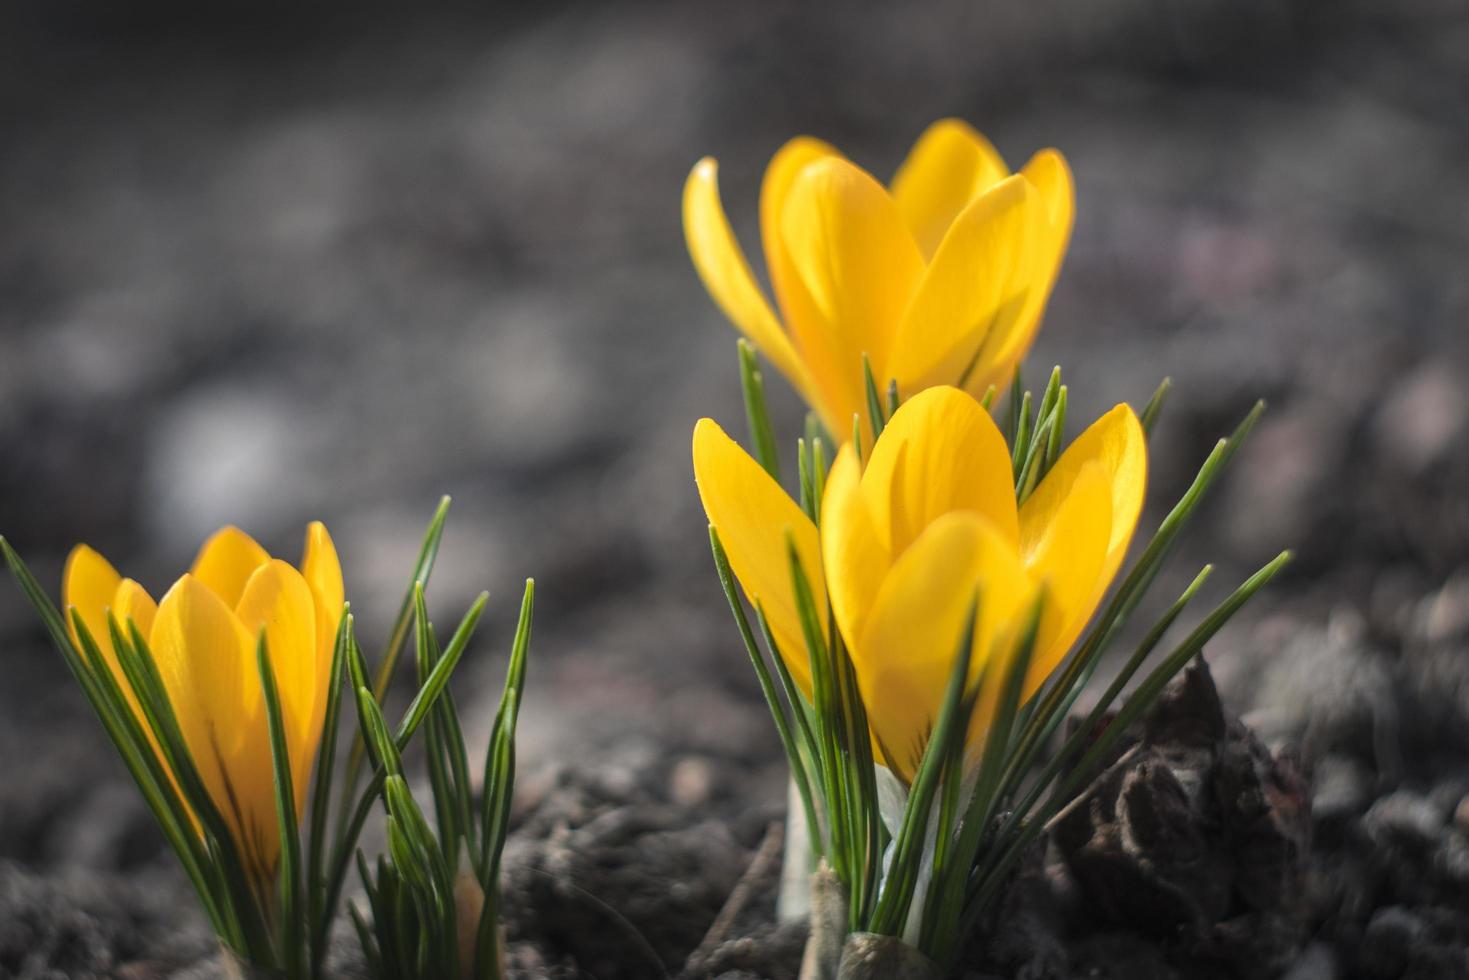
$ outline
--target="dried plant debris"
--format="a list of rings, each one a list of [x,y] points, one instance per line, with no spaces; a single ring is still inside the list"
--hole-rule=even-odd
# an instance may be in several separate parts
[[[1310,845],[1309,801],[1303,779],[1291,758],[1270,753],[1239,720],[1226,715],[1207,666],[1199,659],[1173,683],[1140,727],[1137,739],[1058,822],[1053,833],[1056,848],[1076,883],[1078,904],[1096,926],[1124,927],[1161,941],[1170,953],[1186,961],[1217,961],[1241,976],[1272,975],[1292,959],[1306,927],[1304,857]]]

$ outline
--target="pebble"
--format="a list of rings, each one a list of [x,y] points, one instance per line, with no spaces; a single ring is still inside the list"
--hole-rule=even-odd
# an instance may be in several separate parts
[[[1408,965],[1413,948],[1421,942],[1427,928],[1419,915],[1399,906],[1390,906],[1379,910],[1372,917],[1363,936],[1359,967],[1365,976],[1385,980],[1400,977]]]
[[[1281,980],[1336,980],[1341,975],[1336,955],[1331,946],[1323,942],[1315,942],[1308,947],[1286,973],[1282,976]]]
[[[1456,827],[1460,830],[1469,833],[1469,795],[1461,799],[1454,812],[1453,820]]]
[[[674,803],[687,807],[698,807],[708,802],[712,796],[714,780],[713,769],[708,759],[700,756],[684,756],[673,765],[669,778],[670,797]]]
[[[1311,804],[1313,819],[1319,822],[1344,820],[1361,814],[1372,798],[1373,791],[1372,778],[1362,765],[1345,756],[1333,754],[1322,758],[1315,767]]]
[[[1447,813],[1432,800],[1410,791],[1399,790],[1374,802],[1362,821],[1363,830],[1379,845],[1392,841],[1421,846],[1426,846],[1434,842],[1445,826]]]
[[[1469,839],[1460,833],[1451,833],[1444,836],[1433,856],[1433,866],[1436,873],[1459,889],[1469,889]]]

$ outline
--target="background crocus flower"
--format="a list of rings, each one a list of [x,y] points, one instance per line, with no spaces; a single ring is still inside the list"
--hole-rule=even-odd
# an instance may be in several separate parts
[[[185,742],[213,802],[228,823],[251,874],[261,881],[273,877],[280,849],[271,751],[255,647],[263,629],[280,697],[298,813],[304,808],[312,765],[322,735],[333,641],[343,606],[343,582],[337,554],[325,526],[310,524],[299,569],[271,556],[249,536],[232,526],[220,530],[204,544],[189,573],[182,576],[157,604],[137,582],[123,578],[100,554],[83,544],[74,548],[63,575],[63,604],[79,614],[136,713],[139,705],[120,669],[106,621],[109,611],[124,629],[129,618],[147,640]]]
[[[957,385],[979,395],[991,384],[1004,385],[1032,344],[1069,240],[1074,205],[1072,178],[1062,155],[1053,149],[1040,151],[1015,175],[985,138],[961,121],[937,121],[920,137],[888,188],[819,140],[801,136],[784,145],[767,167],[760,195],[760,229],[770,281],[780,313],[769,304],[734,236],[719,197],[716,161],[707,157],[695,166],[684,187],[683,220],[689,251],[706,288],[730,320],[786,376],[838,440],[850,436],[854,412],[865,418],[864,354],[880,387],[895,379],[905,398],[935,384]]]
[[[1024,693],[1028,698],[1062,661],[1116,576],[1141,512],[1147,467],[1144,433],[1132,409],[1120,404],[1094,423],[1068,447],[1030,496],[1017,506],[1010,452],[996,424],[973,396],[943,385],[917,394],[894,412],[863,466],[850,443],[841,450],[826,479],[820,530],[761,467],[710,419],[695,428],[692,454],[700,496],[745,593],[764,608],[780,651],[797,683],[810,693],[810,675],[793,593],[786,541],[790,533],[824,615],[828,603],[853,663],[875,740],[892,771],[911,781],[935,721],[970,604],[980,596],[971,670],[976,676],[999,641],[1013,634],[1041,587],[1046,600]],[[984,712],[981,705],[971,738],[982,737]]]

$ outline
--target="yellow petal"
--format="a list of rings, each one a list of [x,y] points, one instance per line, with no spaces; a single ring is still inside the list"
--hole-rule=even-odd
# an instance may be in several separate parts
[[[973,201],[954,221],[935,253],[903,319],[890,370],[904,392],[916,392],[937,384],[963,385],[983,344],[992,332],[1009,333],[1011,324],[1026,308],[1032,282],[1021,266],[1045,231],[1045,205],[1038,191],[1021,175],[1006,178]]]
[[[693,464],[699,494],[710,523],[715,526],[734,573],[752,603],[762,604],[786,665],[804,693],[811,695],[809,657],[796,605],[786,542],[787,533],[793,536],[802,567],[810,583],[822,622],[826,619],[825,589],[816,527],[782,488],[712,420],[705,418],[696,425],[693,438]]]
[[[123,579],[119,584],[111,603],[112,612],[120,628],[126,633],[128,621],[132,620],[141,636],[145,638],[149,637],[156,617],[157,605],[144,588],[133,579]]]
[[[826,156],[804,166],[785,199],[780,227],[787,257],[809,301],[809,309],[789,308],[785,291],[781,302],[813,382],[828,406],[834,437],[842,439],[852,416],[866,402],[862,358],[865,352],[880,386],[889,380],[888,357],[903,314],[924,271],[924,261],[890,195],[870,175],[842,158]]]
[[[878,533],[866,500],[861,491],[861,468],[853,446],[849,443],[842,447],[827,476],[821,510],[820,540],[832,612],[849,647],[854,646],[860,639],[873,604],[893,560]]]
[[[191,573],[198,582],[212,590],[228,608],[234,608],[238,603],[246,582],[256,569],[270,560],[269,554],[252,538],[236,527],[226,526],[210,537],[202,547],[191,569]]]
[[[1112,523],[1112,506],[1109,482],[1100,464],[1089,460],[1075,476],[1067,493],[1039,528],[1022,520],[1022,559],[1032,578],[1046,586],[1046,598],[1024,691],[1026,698],[1037,689],[1062,661],[1094,611],[1107,585],[1103,575]]]
[[[329,662],[345,599],[342,571],[335,546],[324,524],[318,521],[308,525],[300,570],[314,596],[317,615],[317,638],[323,676],[329,668]]]
[[[119,584],[110,604],[112,614],[124,636],[128,635],[128,621],[132,621],[140,635],[145,639],[149,637],[156,617],[157,605],[148,593],[133,579],[122,579]],[[109,640],[103,647],[111,667],[134,715],[140,721],[156,753],[158,747],[135,693],[119,667],[113,647]]]
[[[316,700],[308,731],[320,732],[325,718],[327,685],[331,682],[330,671],[336,633],[342,617],[345,598],[342,571],[335,546],[324,524],[313,521],[307,528],[301,571],[314,597],[317,629],[317,652],[316,667],[319,687],[323,693]]]
[[[1054,150],[1042,150],[1020,171],[1037,189],[1045,205],[1047,220],[1040,225],[1041,231],[1017,272],[1019,280],[1014,292],[1025,295],[1022,309],[1001,329],[994,330],[987,340],[982,356],[982,369],[971,374],[966,386],[972,392],[981,393],[991,384],[1003,388],[1013,375],[1015,368],[1028,353],[1041,327],[1046,306],[1059,273],[1069,241],[1074,211],[1074,188],[1071,173],[1062,155]]]
[[[157,604],[143,587],[134,580],[125,578],[120,583],[111,604],[112,613],[120,628],[127,634],[129,619],[135,625],[138,632],[145,640],[151,636],[158,609]],[[129,683],[123,678],[119,669],[119,681],[132,711],[139,720],[156,756],[162,761],[164,756]],[[183,798],[183,794],[176,777],[169,771],[169,777],[175,791]],[[197,816],[190,811],[189,816],[195,828],[200,828]]]
[[[953,512],[933,522],[893,566],[876,599],[864,635],[851,654],[871,726],[891,767],[905,782],[912,779],[936,720],[971,604],[980,595],[969,681],[978,676],[998,632],[1008,628],[1028,600],[1033,589],[1012,547],[983,517],[972,512]]]
[[[802,135],[790,140],[774,155],[764,174],[760,192],[760,231],[772,287],[786,325],[786,330],[801,360],[807,383],[806,400],[822,418],[829,431],[849,431],[851,423],[850,407],[832,401],[830,392],[832,371],[825,360],[825,348],[818,347],[814,353],[819,366],[813,369],[811,353],[801,347],[801,336],[821,336],[824,330],[820,317],[787,252],[781,227],[786,199],[799,174],[812,162],[827,157],[841,157],[828,143]],[[825,380],[818,380],[813,372],[819,370]]]
[[[1038,641],[1036,666],[1029,677],[1030,691],[1043,680],[1045,664],[1051,669],[1062,660],[1100,603],[1124,559],[1140,515],[1146,487],[1147,461],[1145,436],[1135,413],[1124,403],[1101,417],[1070,445],[1020,509],[1021,555],[1034,576],[1051,579],[1055,606],[1067,608],[1066,622]]]
[[[725,314],[791,382],[803,398],[808,395],[805,371],[795,350],[754,278],[746,258],[729,224],[720,198],[717,179],[717,161],[706,157],[693,168],[685,185],[683,201],[683,217],[686,241],[695,266],[706,288]]]
[[[303,575],[286,562],[274,559],[256,570],[246,585],[236,615],[243,628],[254,638],[265,630],[269,657],[279,693],[298,811],[304,805],[305,791],[321,732],[317,720],[324,712],[318,708],[325,703],[324,671],[320,666],[321,655],[317,632],[315,598]],[[261,764],[269,771],[273,770],[267,744]]]
[[[1141,513],[1147,482],[1147,456],[1146,439],[1137,416],[1127,404],[1119,404],[1096,421],[1066,449],[1026,502],[1020,513],[1022,554],[1032,552],[1062,504],[1073,491],[1074,484],[1089,461],[1098,463],[1111,492],[1110,529],[1102,575],[1109,583],[1124,558]]]
[[[253,638],[214,591],[187,573],[162,597],[149,642],[184,739],[208,792],[234,833],[253,876],[263,878],[272,873],[279,846],[270,766],[260,766],[262,750],[268,760],[268,735],[264,720]]]
[[[914,395],[895,412],[873,449],[861,483],[879,538],[895,559],[935,520],[949,511],[966,510],[981,514],[1013,549],[1019,536],[1011,462],[1005,441],[988,412],[970,395],[951,387],[933,387]]]
[[[71,620],[70,610],[75,609],[80,615],[105,664],[121,690],[134,716],[147,728],[139,703],[120,665],[108,622],[109,610],[116,617],[121,628],[126,631],[126,611],[119,607],[118,597],[127,583],[101,555],[85,545],[77,545],[68,557],[63,574],[63,605],[66,615],[68,629],[79,651],[83,653],[80,636]],[[140,621],[139,627],[146,637],[148,626]]]
[[[1008,175],[1008,168],[988,140],[966,123],[957,119],[945,119],[932,124],[920,137],[891,181],[892,193],[923,255],[932,258],[951,224],[973,199]]]
[[[840,153],[824,141],[805,136],[789,140],[773,157],[764,174],[760,191],[760,228],[767,264],[777,296],[784,307],[783,290],[794,276],[787,260],[781,229],[781,222],[787,196],[801,171],[812,162],[827,157],[841,157]]]
[[[125,688],[112,647],[107,619],[107,610],[111,605],[121,579],[111,564],[96,551],[85,545],[77,545],[70,553],[63,569],[62,602],[68,628],[77,647],[81,651],[81,640],[72,622],[69,610],[76,609],[84,623],[88,632]]]
[[[1021,172],[1040,192],[1047,205],[1048,222],[1053,236],[1059,243],[1060,250],[1064,253],[1072,229],[1074,214],[1074,179],[1068,164],[1060,152],[1053,149],[1045,149],[1035,154]]]

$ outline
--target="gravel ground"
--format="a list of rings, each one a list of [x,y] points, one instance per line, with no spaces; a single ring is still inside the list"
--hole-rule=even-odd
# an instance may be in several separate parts
[[[1317,978],[1469,977],[1469,394],[1469,17],[1451,0],[1324,3],[962,3],[827,10],[759,4],[561,5],[421,13],[327,4],[311,12],[228,4],[206,14],[152,0],[126,18],[94,0],[18,0],[0,16],[0,528],[50,583],[71,543],[84,539],[160,590],[219,523],[238,523],[287,556],[312,517],[331,525],[366,637],[384,634],[425,522],[440,493],[456,498],[432,604],[445,620],[488,587],[493,607],[461,679],[470,739],[484,744],[523,576],[538,578],[538,608],[510,881],[515,962],[526,975],[655,976],[680,969],[783,810],[784,766],[712,573],[688,466],[688,432],[700,414],[740,422],[733,339],[688,266],[677,220],[680,182],[698,156],[716,154],[737,232],[753,243],[755,190],[767,156],[792,133],[820,134],[885,176],[929,120],[954,114],[976,123],[1015,164],[1044,144],[1062,147],[1077,174],[1079,219],[1034,366],[1067,365],[1077,417],[1147,395],[1164,374],[1178,384],[1156,439],[1148,518],[1157,521],[1214,441],[1262,395],[1272,410],[1160,584],[1160,596],[1212,559],[1220,590],[1289,545],[1299,560],[1208,652],[1226,713],[1251,725],[1257,750],[1295,768],[1312,817],[1293,932],[1270,967],[1233,962],[1125,911],[1079,910],[1053,886],[1059,957],[975,966],[1035,977],[1212,975]],[[208,975],[210,940],[162,841],[16,589],[0,591],[0,977]],[[704,972],[781,976],[802,937],[772,928],[759,902]],[[794,433],[795,399],[778,392],[777,421]]]

